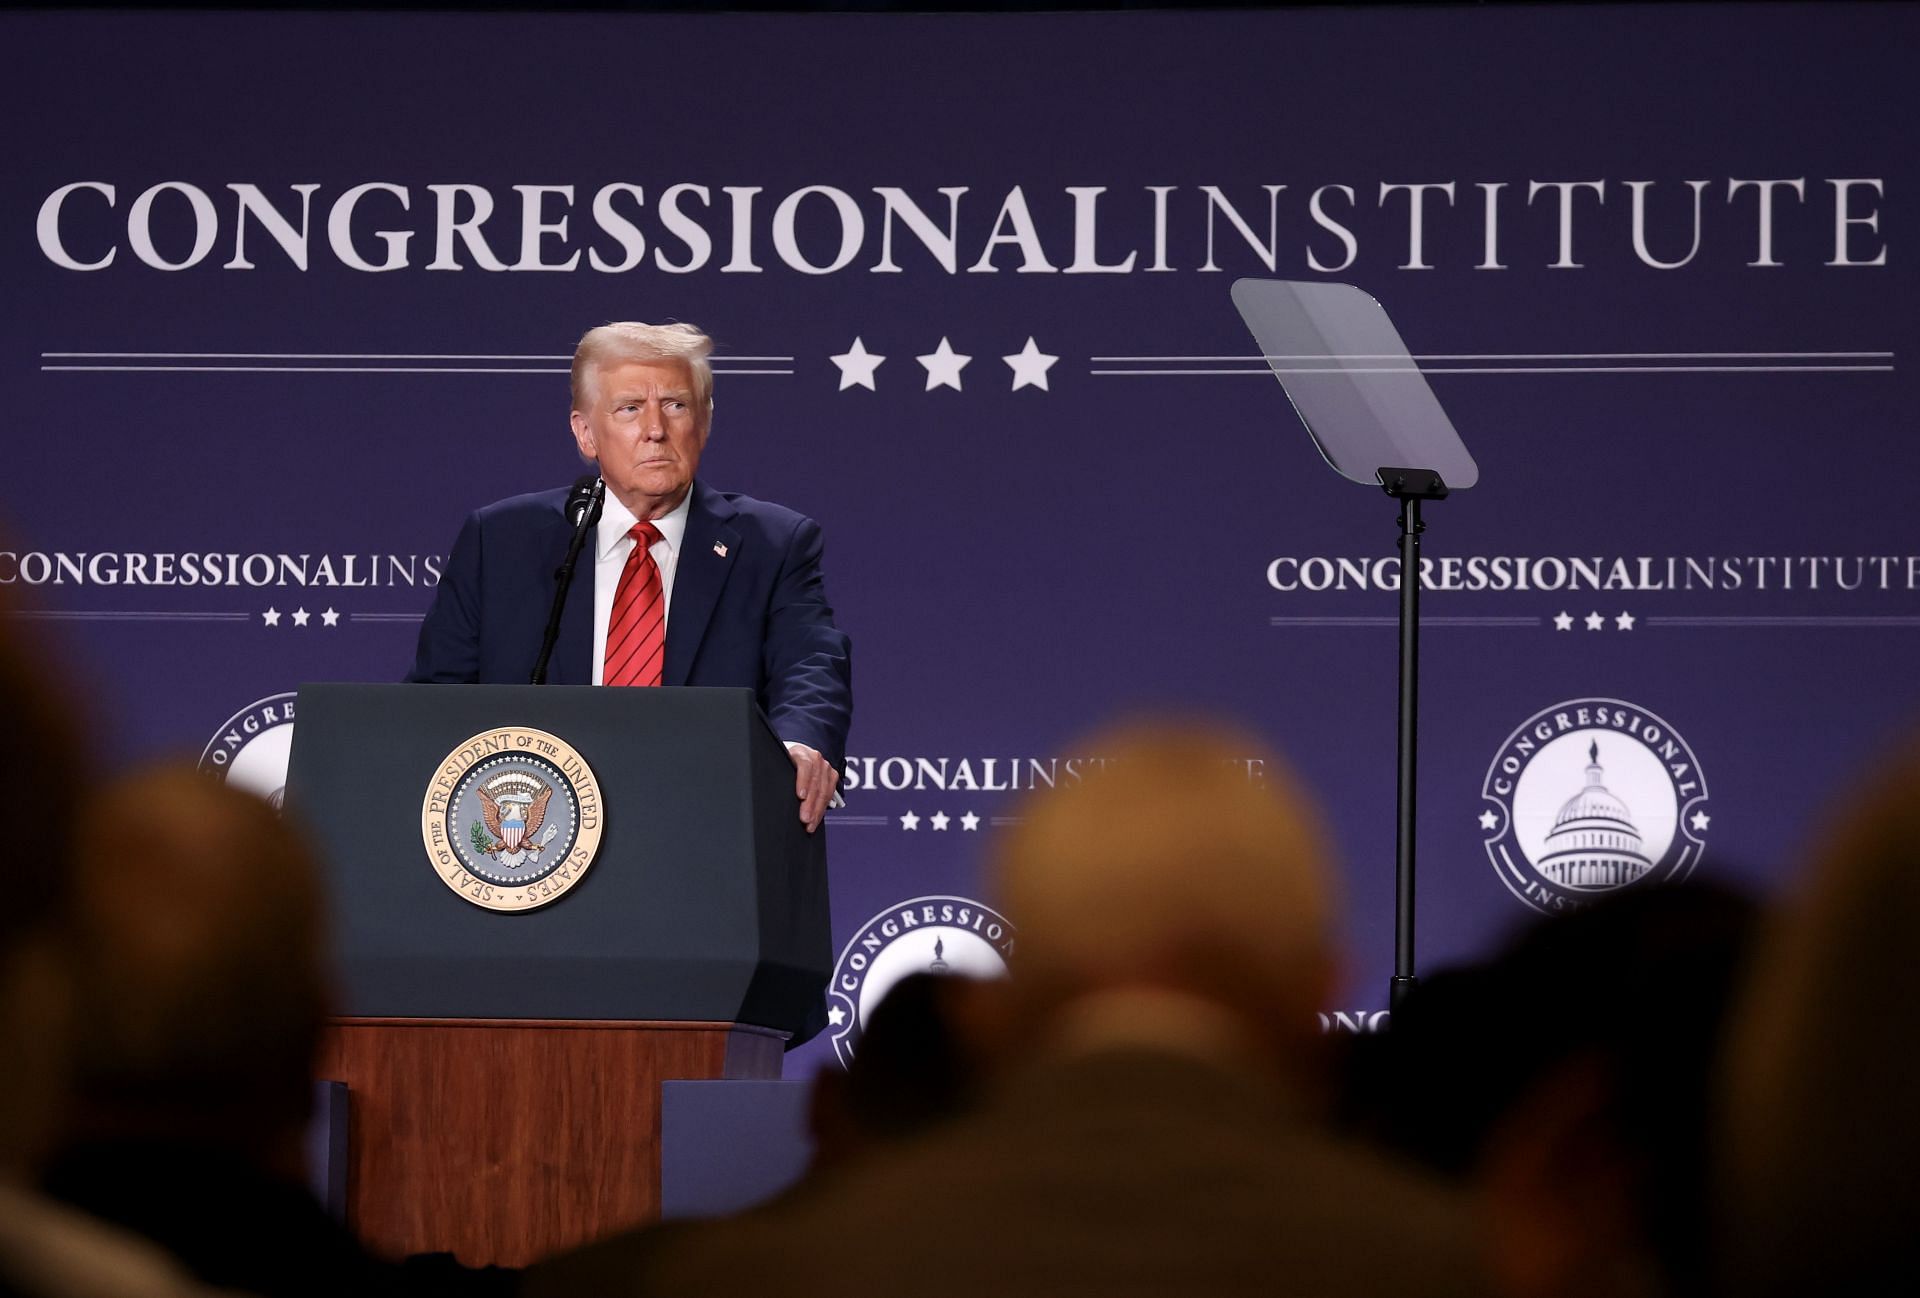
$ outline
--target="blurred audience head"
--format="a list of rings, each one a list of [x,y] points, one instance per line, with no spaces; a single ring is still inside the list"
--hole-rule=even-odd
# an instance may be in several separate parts
[[[1384,1049],[1368,1058],[1364,1086],[1389,1142],[1440,1170],[1474,1180],[1484,1198],[1502,1292],[1527,1298],[1696,1288],[1704,1274],[1709,1236],[1707,1131],[1714,1060],[1759,913],[1748,897],[1715,884],[1688,883],[1633,888],[1531,926],[1485,966],[1442,973],[1422,983],[1396,1015]]]
[[[9,854],[14,862],[0,913],[0,1089],[0,1179],[18,1179],[44,1148],[65,1083],[71,1010],[69,922],[73,892],[73,837],[88,773],[64,701],[44,663],[18,638],[10,601],[0,599],[0,781],[13,812],[8,821]]]
[[[1920,746],[1898,757],[1845,812],[1814,858],[1814,868],[1762,938],[1725,1054],[1717,1184],[1724,1209],[1721,1246],[1724,1292],[1752,1297],[1877,1292],[1910,1267],[1920,1160],[1920,1050],[1915,1047],[1915,952],[1920,943]]]
[[[811,1111],[816,1167],[834,1166],[871,1148],[919,1134],[964,1111],[972,1098],[976,1075],[971,1052],[964,1047],[955,1020],[962,1001],[981,990],[974,980],[957,976],[915,972],[892,986],[864,1024],[853,1060],[845,1070],[825,1068],[816,1080]]]
[[[989,867],[1000,906],[1019,928],[1013,977],[1006,987],[1009,1031],[1039,1036],[1058,1030],[1065,1011],[1103,993],[1169,994],[1208,1004],[1230,1016],[1282,1062],[1315,1039],[1314,1015],[1331,989],[1334,972],[1334,882],[1318,816],[1288,770],[1249,734],[1209,722],[1138,722],[1089,737],[1078,748],[1104,759],[1082,782],[1034,795]]]
[[[148,769],[110,784],[90,806],[79,846],[77,927],[87,950],[79,981],[82,1027],[76,1051],[76,1136],[171,1139],[293,1156],[311,1101],[311,1068],[326,1005],[320,889],[316,868],[298,835],[264,801],[183,767]]]

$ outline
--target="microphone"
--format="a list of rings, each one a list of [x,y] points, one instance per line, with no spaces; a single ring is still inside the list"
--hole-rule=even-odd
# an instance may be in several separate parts
[[[601,516],[604,503],[605,481],[596,475],[588,475],[577,480],[570,490],[566,506],[566,515],[577,530],[596,524]],[[587,511],[583,518],[582,510]]]
[[[575,482],[569,492],[564,512],[574,529],[563,563],[556,571],[556,592],[539,655],[530,676],[530,684],[546,684],[547,667],[558,635],[562,613],[569,592],[578,558],[589,532],[601,517],[606,490],[604,480],[597,475],[587,475]]]

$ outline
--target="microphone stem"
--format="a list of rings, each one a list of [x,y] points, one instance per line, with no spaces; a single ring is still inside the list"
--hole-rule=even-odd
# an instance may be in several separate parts
[[[604,480],[596,480],[584,500],[580,502],[580,513],[562,565],[556,572],[557,590],[543,638],[541,650],[530,676],[530,684],[545,685],[549,661],[557,639],[561,618],[579,556],[591,527],[599,518],[604,497]]]

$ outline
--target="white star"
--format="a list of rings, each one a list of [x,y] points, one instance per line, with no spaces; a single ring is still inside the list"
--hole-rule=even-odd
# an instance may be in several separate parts
[[[1635,618],[1629,613],[1624,611],[1615,619],[1618,630],[1629,631],[1633,629]]]
[[[951,818],[942,811],[934,814],[930,819],[930,823],[935,831],[943,831],[947,830]]]
[[[1035,339],[1030,335],[1022,352],[1002,357],[1003,361],[1013,369],[1012,391],[1018,391],[1023,387],[1031,385],[1045,391],[1050,390],[1046,372],[1058,361],[1059,357],[1040,352]]]
[[[281,615],[277,609],[270,607],[262,615],[264,624],[269,627],[277,627],[279,623]]]
[[[980,821],[980,817],[970,811],[960,818],[963,830],[970,832],[977,831]]]
[[[1596,612],[1591,612],[1584,620],[1587,629],[1591,631],[1603,629],[1605,618]]]
[[[1482,829],[1487,830],[1493,830],[1498,822],[1497,814],[1490,810],[1482,812],[1479,817],[1479,822]]]
[[[839,390],[843,391],[854,386],[861,386],[876,391],[875,372],[886,357],[866,351],[861,339],[857,336],[847,352],[829,357],[840,371]]]
[[[947,338],[943,336],[937,349],[932,353],[921,355],[916,358],[927,370],[926,390],[930,391],[939,386],[947,386],[957,391],[962,390],[960,371],[972,360],[971,356],[954,352]]]
[[[830,1007],[828,1014],[830,1025],[839,1026],[845,1022],[846,1011],[838,1005]]]
[[[323,612],[322,616],[323,626],[328,627],[336,627],[339,621],[340,614],[330,607]]]
[[[1566,631],[1571,629],[1573,620],[1572,616],[1563,610],[1553,620],[1557,631]]]
[[[1696,811],[1690,819],[1690,823],[1693,829],[1702,833],[1708,829],[1711,817],[1703,811]]]
[[[917,830],[920,819],[917,814],[909,810],[900,817],[901,826],[903,830]]]
[[[311,616],[303,607],[296,610],[292,615],[292,619],[295,626],[300,627],[305,627],[310,619]]]

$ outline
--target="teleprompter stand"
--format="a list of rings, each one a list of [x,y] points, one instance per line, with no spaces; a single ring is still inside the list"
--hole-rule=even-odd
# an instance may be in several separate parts
[[[1390,986],[1389,1008],[1397,1011],[1415,983],[1415,860],[1419,612],[1420,581],[1406,579],[1405,574],[1418,574],[1420,538],[1426,527],[1421,515],[1422,501],[1444,499],[1449,490],[1439,474],[1431,470],[1384,467],[1379,470],[1380,484],[1388,495],[1400,500],[1398,520],[1402,579],[1400,584],[1399,627],[1395,927],[1395,964]]]
[[[1389,989],[1389,1008],[1397,1012],[1415,984],[1416,821],[1420,539],[1426,527],[1421,505],[1477,483],[1479,470],[1379,302],[1355,287],[1337,284],[1244,279],[1232,286],[1233,300],[1328,465],[1353,482],[1382,489],[1397,501],[1400,561],[1395,922],[1394,970]]]

